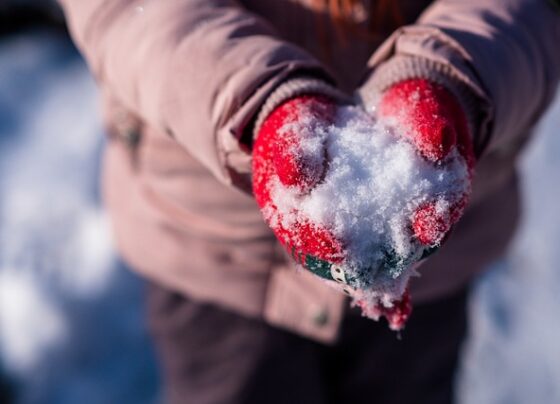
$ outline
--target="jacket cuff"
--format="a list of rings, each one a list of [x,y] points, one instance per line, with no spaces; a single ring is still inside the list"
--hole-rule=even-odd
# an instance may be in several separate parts
[[[333,99],[334,102],[342,104],[348,104],[352,103],[351,98],[323,80],[307,77],[298,77],[289,79],[281,84],[270,94],[258,113],[253,130],[253,139],[257,136],[261,126],[264,121],[270,114],[275,109],[287,100],[304,95],[322,95]]]
[[[405,80],[417,78],[426,79],[443,86],[451,92],[457,99],[465,112],[472,137],[476,133],[480,133],[483,119],[481,101],[469,87],[463,83],[450,67],[432,60],[414,56],[396,55],[388,61],[380,65],[370,79],[359,91],[358,96],[362,104],[369,110],[376,105],[383,92],[395,84]]]

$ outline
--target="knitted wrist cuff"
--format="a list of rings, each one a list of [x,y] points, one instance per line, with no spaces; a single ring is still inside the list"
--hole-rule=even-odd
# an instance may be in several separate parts
[[[457,99],[463,108],[468,122],[470,132],[473,137],[480,127],[481,113],[480,100],[468,86],[460,80],[449,66],[427,59],[417,57],[396,55],[388,62],[381,65],[376,69],[369,82],[360,90],[359,95],[364,106],[369,109],[375,105],[383,92],[396,83],[409,79],[418,78],[426,79],[443,86],[449,90]]]
[[[257,116],[254,127],[253,136],[255,139],[263,122],[273,110],[286,101],[297,96],[308,95],[322,95],[333,99],[333,101],[342,104],[349,104],[353,101],[348,96],[323,80],[305,77],[300,77],[287,80],[278,86],[268,97]]]

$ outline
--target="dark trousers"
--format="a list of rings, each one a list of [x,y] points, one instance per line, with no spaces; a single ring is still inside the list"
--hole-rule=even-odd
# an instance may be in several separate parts
[[[151,330],[162,367],[166,400],[173,404],[247,403],[254,404],[322,404],[326,403],[439,404],[452,402],[454,377],[460,348],[466,333],[466,313],[467,289],[440,301],[416,306],[406,329],[399,335],[389,330],[383,321],[378,323],[362,317],[353,310],[349,310],[342,325],[340,338],[334,346],[326,346],[272,327],[260,321],[248,319],[210,304],[201,304],[152,284],[149,293],[149,314]]]
[[[8,404],[12,402],[13,397],[13,393],[10,385],[7,380],[3,378],[2,374],[0,372],[0,403],[4,404]]]

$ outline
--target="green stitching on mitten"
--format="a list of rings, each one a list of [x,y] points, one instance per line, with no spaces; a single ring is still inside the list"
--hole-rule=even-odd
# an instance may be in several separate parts
[[[331,265],[329,262],[321,260],[315,257],[310,255],[305,255],[305,266],[308,270],[321,277],[329,280],[333,280],[330,269],[331,269]]]

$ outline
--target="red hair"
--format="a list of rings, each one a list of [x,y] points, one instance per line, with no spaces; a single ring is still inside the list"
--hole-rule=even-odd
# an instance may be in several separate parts
[[[372,38],[377,33],[391,31],[404,24],[404,20],[400,9],[399,0],[373,0],[372,13],[369,20],[371,25],[365,30],[359,28],[353,20],[353,15],[360,4],[364,3],[364,0],[314,0],[314,4],[318,10],[326,10],[336,29],[338,35],[344,40],[347,33],[353,33],[361,36],[366,35]],[[324,38],[325,33],[321,33]]]

